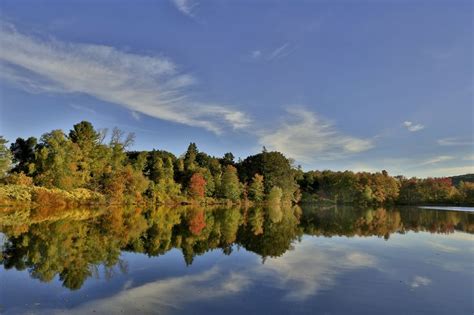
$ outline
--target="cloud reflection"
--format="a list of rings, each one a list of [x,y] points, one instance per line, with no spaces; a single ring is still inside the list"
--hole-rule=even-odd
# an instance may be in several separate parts
[[[113,296],[88,302],[72,309],[67,309],[68,313],[75,314],[94,313],[99,314],[122,313],[171,313],[182,310],[187,304],[198,301],[203,301],[241,294],[252,285],[263,284],[284,291],[283,300],[303,300],[335,285],[337,276],[342,273],[361,268],[376,267],[376,257],[357,251],[349,250],[344,247],[330,249],[319,247],[310,241],[297,244],[293,250],[278,258],[268,258],[262,266],[256,255],[253,262],[247,263],[247,267],[230,270],[224,266],[225,262],[216,264],[208,270],[199,274],[179,276],[156,281],[135,287],[128,281],[121,291]],[[64,308],[63,309],[45,310],[45,313],[52,314],[64,312]]]
[[[83,304],[76,308],[67,310],[68,314],[87,314],[91,313],[100,314],[108,314],[123,313],[127,314],[148,313],[166,313],[181,309],[183,305],[195,301],[208,300],[240,292],[249,285],[249,279],[237,273],[231,272],[226,273],[216,266],[206,271],[198,274],[180,276],[156,281],[135,287],[131,287],[129,282],[124,286],[122,291],[110,297],[96,300]],[[54,314],[62,313],[66,310],[59,309],[53,310],[45,310],[44,314]]]
[[[375,267],[376,263],[375,257],[361,252],[355,251],[346,252],[344,248],[323,251],[310,243],[301,246],[297,246],[293,252],[288,252],[280,258],[270,259],[266,262],[261,272],[270,271],[275,275],[274,280],[280,288],[289,290],[283,298],[291,300],[303,300],[311,296],[315,295],[321,290],[335,285],[335,278],[343,272],[358,268]]]

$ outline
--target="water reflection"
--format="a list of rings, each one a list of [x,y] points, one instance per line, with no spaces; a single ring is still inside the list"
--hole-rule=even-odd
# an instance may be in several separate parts
[[[127,262],[120,257],[123,252],[143,253],[151,257],[163,255],[173,249],[181,250],[185,265],[191,265],[195,257],[219,248],[224,255],[231,255],[236,248],[243,248],[260,256],[266,267],[264,271],[285,274],[277,285],[283,286],[298,284],[285,298],[291,299],[300,298],[314,293],[323,282],[329,285],[333,280],[331,274],[343,269],[374,265],[377,258],[351,249],[336,257],[330,252],[325,255],[315,255],[314,248],[299,247],[296,254],[286,259],[271,259],[282,255],[293,247],[304,235],[360,237],[377,236],[389,240],[391,235],[422,231],[445,234],[450,234],[456,231],[474,233],[474,215],[466,212],[439,211],[416,209],[385,209],[323,208],[290,206],[274,208],[263,207],[243,208],[206,208],[189,206],[177,208],[158,207],[150,209],[135,207],[124,208],[55,210],[46,208],[2,209],[0,213],[0,229],[5,238],[0,262],[6,269],[27,270],[32,278],[48,282],[58,276],[63,286],[72,290],[80,289],[88,278],[99,276],[99,267],[103,266],[105,277],[111,278],[115,273],[127,273]],[[247,279],[234,276],[229,287],[220,288],[231,291],[246,284]],[[429,284],[429,280],[419,277],[412,280],[413,288]],[[443,251],[452,252],[458,249],[434,242],[434,246]],[[204,278],[212,276],[216,270],[208,270]]]

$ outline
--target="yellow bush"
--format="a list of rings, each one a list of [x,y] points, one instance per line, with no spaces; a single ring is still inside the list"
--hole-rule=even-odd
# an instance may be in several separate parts
[[[33,179],[22,172],[20,173],[14,173],[9,175],[6,179],[6,183],[12,185],[18,185],[33,186]]]
[[[40,205],[45,205],[57,207],[64,207],[72,205],[88,204],[93,203],[102,203],[106,200],[103,195],[83,188],[75,189],[71,191],[67,191],[55,188],[51,189],[36,186],[16,185],[2,185],[0,188],[0,204],[7,204],[17,202],[34,202]]]
[[[30,187],[22,185],[3,185],[1,186],[0,187],[0,203],[3,204],[10,203],[8,202],[14,201],[27,202],[31,201],[31,193],[32,187]]]

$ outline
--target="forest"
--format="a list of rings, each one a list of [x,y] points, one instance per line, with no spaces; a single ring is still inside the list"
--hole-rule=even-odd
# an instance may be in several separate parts
[[[116,128],[109,133],[106,129],[96,130],[90,122],[84,121],[77,124],[67,133],[61,130],[54,130],[39,137],[18,138],[8,146],[9,142],[0,135],[0,204],[19,202],[30,202],[60,206],[97,203],[118,204],[191,204],[290,203],[320,203],[370,205],[393,204],[449,204],[474,205],[474,189],[473,176],[450,178],[406,178],[402,176],[391,176],[385,171],[373,173],[363,172],[305,171],[280,152],[263,150],[259,153],[236,161],[234,155],[229,152],[218,158],[198,150],[196,143],[190,143],[185,153],[179,156],[163,150],[133,151],[128,150],[134,141],[134,135],[125,133]]]

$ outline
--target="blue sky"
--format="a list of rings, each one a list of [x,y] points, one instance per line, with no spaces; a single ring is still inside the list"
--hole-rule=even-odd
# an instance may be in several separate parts
[[[374,171],[384,169],[395,175],[420,176],[443,176],[474,172],[473,127],[473,3],[469,1],[209,1],[190,0],[156,1],[4,1],[1,5],[0,68],[0,133],[12,142],[17,137],[38,136],[53,129],[69,130],[73,124],[83,120],[91,121],[97,128],[117,127],[136,134],[135,150],[157,148],[181,154],[192,140],[200,149],[218,157],[229,151],[240,157],[258,153],[264,145],[270,150],[278,150],[293,158],[306,169],[361,170]]]

